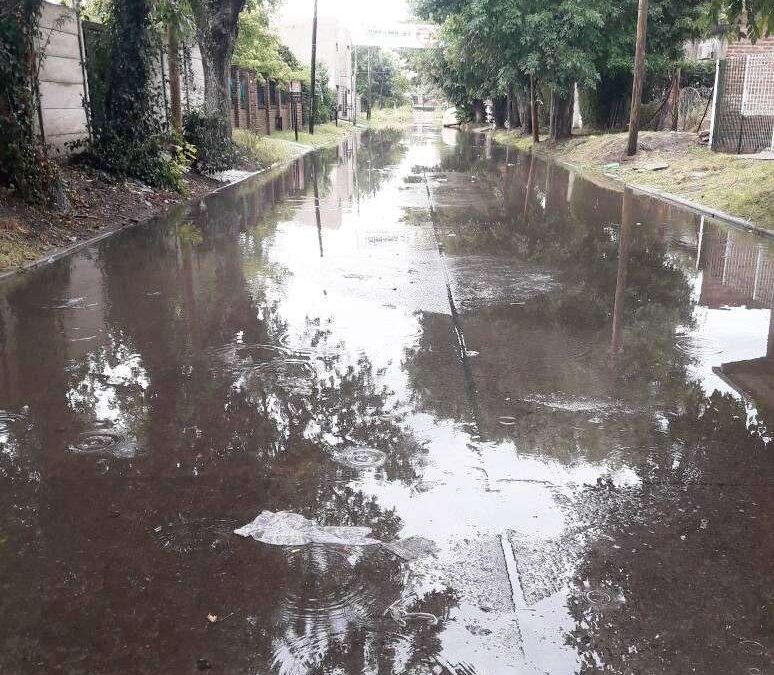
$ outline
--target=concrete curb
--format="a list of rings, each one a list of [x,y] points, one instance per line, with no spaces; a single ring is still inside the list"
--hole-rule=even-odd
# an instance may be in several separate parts
[[[67,246],[53,249],[48,253],[24,264],[17,268],[0,273],[0,283],[6,282],[17,276],[22,276],[26,273],[57,261],[80,250],[93,245],[117,233],[132,229],[148,223],[157,218],[163,217],[171,212],[177,206],[188,208],[195,202],[233,188],[260,175],[266,174],[285,167],[298,159],[317,150],[333,146],[322,146],[318,148],[297,144],[306,150],[291,157],[255,171],[249,172],[235,181],[218,186],[206,194],[190,198],[185,201],[131,223],[107,227],[88,239],[76,242]],[[353,128],[353,133],[359,130]]]
[[[645,194],[674,203],[702,215],[706,215],[738,228],[769,238],[774,239],[774,231],[757,225],[748,220],[732,215],[720,210],[705,206],[699,203],[651,187],[633,183],[627,183],[620,181],[626,186],[636,192]]]

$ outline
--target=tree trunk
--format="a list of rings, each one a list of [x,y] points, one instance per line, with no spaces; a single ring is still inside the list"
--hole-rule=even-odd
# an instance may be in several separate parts
[[[196,27],[197,37],[201,52],[204,75],[204,111],[220,120],[223,130],[230,130],[230,108],[229,73],[238,27],[238,18],[246,0],[190,0],[191,7]]]
[[[526,91],[521,87],[517,87],[515,93],[519,116],[521,121],[522,134],[529,135],[532,133],[532,127],[530,110],[528,97]]]
[[[472,104],[474,115],[474,121],[477,125],[483,123],[484,119],[484,104],[483,100],[479,99],[473,99]]]
[[[514,129],[520,125],[519,112],[516,97],[514,84],[511,81],[507,86],[506,100],[507,116],[508,125],[510,129]]]
[[[574,103],[574,91],[571,90],[569,94],[565,95],[561,95],[558,91],[554,90],[552,94],[550,138],[555,141],[570,138],[572,129],[572,123]]]
[[[507,100],[505,96],[497,96],[492,99],[494,121],[496,128],[504,128],[507,116]]]
[[[680,93],[680,88],[681,70],[679,66],[676,72],[674,86],[674,96],[672,116],[671,127],[671,131],[677,131],[678,127],[679,117]]]
[[[158,116],[148,89],[153,75],[147,54],[153,49],[150,34],[150,6],[146,0],[114,0],[112,21],[109,25],[111,48],[108,83],[105,98],[106,127],[112,136],[128,146],[145,142],[148,136],[161,130],[156,122]]]
[[[171,121],[173,129],[179,133],[182,129],[182,114],[181,99],[180,76],[180,50],[178,32],[177,26],[172,23],[168,27],[168,60],[170,91],[170,105]]]
[[[533,143],[539,143],[539,127],[537,109],[536,86],[534,76],[530,76],[530,108],[532,133]]]
[[[627,155],[632,156],[636,155],[640,120],[640,114],[645,65],[645,56],[648,10],[648,0],[638,0],[638,13],[633,84],[632,89],[627,148]]]

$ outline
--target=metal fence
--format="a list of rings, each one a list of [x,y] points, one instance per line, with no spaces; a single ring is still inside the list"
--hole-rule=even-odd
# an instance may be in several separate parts
[[[774,54],[743,56],[719,60],[717,64],[715,94],[710,140],[712,150],[734,153],[755,153],[764,150],[774,150]]]

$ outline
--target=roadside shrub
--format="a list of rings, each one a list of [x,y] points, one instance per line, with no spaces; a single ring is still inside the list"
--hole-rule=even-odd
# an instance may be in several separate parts
[[[228,124],[223,122],[220,117],[208,114],[200,110],[193,110],[184,116],[183,125],[183,135],[186,142],[195,147],[196,151],[196,157],[193,163],[193,168],[200,173],[207,173],[232,168],[237,162],[238,155],[237,150],[231,138],[231,131]]]
[[[46,157],[46,150],[36,129],[38,73],[42,61],[35,53],[33,45],[39,34],[40,0],[22,0],[0,7],[0,183],[14,188],[24,198],[31,201],[48,202],[66,210],[67,203],[56,166]]]
[[[196,153],[194,148],[173,134],[153,134],[142,140],[133,140],[129,142],[108,130],[103,130],[92,146],[87,146],[80,159],[97,168],[113,174],[136,178],[154,187],[168,188],[182,191],[182,175],[195,159]]]
[[[107,17],[101,32],[88,40],[100,57],[93,62],[89,76],[95,78],[92,108],[93,142],[79,145],[87,147],[81,158],[98,168],[115,174],[133,177],[153,186],[182,190],[182,174],[195,157],[183,140],[164,129],[160,116],[162,91],[155,79],[155,60],[159,46],[158,37],[152,28],[152,0],[114,0],[106,4]]]

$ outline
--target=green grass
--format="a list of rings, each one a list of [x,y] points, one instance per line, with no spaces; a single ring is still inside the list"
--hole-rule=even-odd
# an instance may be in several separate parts
[[[419,119],[440,126],[442,120],[443,110],[440,106],[432,112],[414,111],[412,107],[407,105],[395,108],[389,107],[381,109],[377,107],[373,108],[371,120],[367,120],[365,113],[361,113],[358,117],[357,123],[368,128],[377,130],[382,129],[404,129],[410,127]]]
[[[592,174],[601,174],[623,183],[651,187],[672,195],[749,220],[757,226],[774,230],[774,209],[770,208],[774,200],[774,161],[756,160],[710,151],[706,146],[699,146],[694,133],[640,132],[640,149],[635,157],[627,158],[624,151],[627,137],[626,133],[587,135],[556,143],[542,142],[535,148],[538,153],[554,157]],[[516,131],[494,131],[493,136],[496,141],[525,151],[532,147],[532,138],[522,136]],[[651,170],[655,164],[667,164],[665,169]]]
[[[342,138],[352,132],[354,126],[347,122],[340,120],[337,127],[335,123],[331,122],[320,125],[316,125],[314,134],[309,134],[307,125],[303,130],[299,128],[299,138],[298,143],[315,148],[327,147],[333,145]],[[295,142],[294,130],[285,130],[272,133],[271,138],[278,139],[286,141]]]
[[[296,143],[294,132],[286,130],[275,132],[268,136],[260,135],[246,129],[234,129],[233,134],[233,139],[248,161],[264,168],[289,160],[304,154],[310,150],[334,145],[342,138],[352,132],[353,127],[350,123],[340,122],[338,127],[333,122],[315,126],[315,133],[311,135],[306,131],[299,130],[299,139]]]

